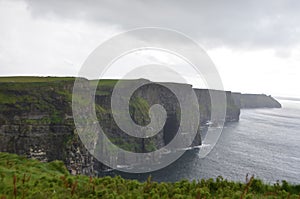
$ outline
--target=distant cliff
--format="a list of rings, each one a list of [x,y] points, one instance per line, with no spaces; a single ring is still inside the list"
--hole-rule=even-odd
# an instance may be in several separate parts
[[[0,151],[20,154],[43,161],[63,160],[70,172],[75,173],[90,174],[94,173],[94,169],[100,170],[106,167],[95,160],[85,148],[78,137],[75,127],[72,114],[72,91],[75,78],[55,78],[49,77],[45,78],[33,77],[13,77],[9,78],[0,78]],[[126,150],[137,152],[147,152],[155,150],[169,143],[172,139],[177,131],[180,124],[180,107],[174,95],[167,89],[160,85],[153,83],[148,84],[138,89],[134,94],[130,103],[130,115],[135,122],[140,125],[146,125],[150,119],[148,114],[149,108],[154,104],[161,104],[167,110],[167,120],[163,129],[156,135],[150,138],[144,139],[130,137],[119,129],[112,117],[110,99],[113,88],[118,80],[101,80],[97,88],[95,99],[95,107],[98,119],[104,131],[111,141]],[[210,120],[211,106],[209,91],[206,89],[194,89],[199,102],[200,116],[200,123],[203,124]],[[226,92],[227,102],[227,108],[226,121],[239,121],[240,109],[234,102],[231,92]],[[199,127],[193,145],[201,145],[200,127]],[[177,88],[182,92],[191,85],[182,84],[175,84]],[[95,84],[97,81],[90,81],[89,84]],[[92,108],[88,104],[86,108]]]
[[[275,99],[273,97],[265,95],[266,94],[246,94],[236,93],[232,93],[232,96],[236,105],[240,107],[242,109],[261,108],[281,108],[281,104]]]

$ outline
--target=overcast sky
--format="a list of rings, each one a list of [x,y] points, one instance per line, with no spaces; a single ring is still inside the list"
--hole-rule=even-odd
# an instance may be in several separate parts
[[[138,0],[134,1],[92,0],[83,1],[79,0],[50,1],[36,0],[0,0],[0,76],[23,75],[39,75],[76,76],[81,66],[91,52],[100,44],[114,35],[133,28],[154,26],[173,29],[182,32],[193,39],[206,50],[218,69],[226,90],[238,91],[252,93],[263,93],[281,96],[300,97],[300,1],[278,0],[260,0],[242,1],[238,0],[214,1],[199,1],[154,0],[148,1]],[[172,63],[170,57],[150,53],[145,59],[149,60],[158,59]],[[189,67],[182,64],[182,68]]]

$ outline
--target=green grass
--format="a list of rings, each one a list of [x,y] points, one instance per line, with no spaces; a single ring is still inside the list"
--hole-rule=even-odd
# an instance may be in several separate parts
[[[194,199],[225,198],[286,198],[295,199],[300,197],[300,185],[292,185],[284,181],[273,185],[265,184],[260,180],[252,177],[245,183],[228,181],[219,176],[217,179],[212,179],[193,181],[183,180],[173,183],[165,183],[167,182],[158,183],[151,180],[150,176],[146,182],[139,182],[135,180],[127,180],[120,177],[107,177],[97,178],[79,175],[75,176],[70,175],[64,166],[62,162],[58,161],[47,163],[42,163],[35,160],[29,160],[23,157],[12,154],[4,153],[0,153],[0,199],[19,198],[112,198],[120,199],[127,198],[149,198],[153,199],[164,198],[185,198]]]
[[[8,120],[14,116],[12,115],[27,113],[33,110],[36,112],[39,112],[49,116],[48,117],[43,119],[49,121],[46,123],[60,124],[65,122],[64,118],[65,114],[71,114],[71,107],[72,91],[74,79],[73,77],[0,77],[0,109]],[[22,121],[28,124],[36,123],[35,121],[31,121]]]
[[[147,101],[144,99],[140,97],[134,97],[136,98],[131,99],[129,106],[129,111],[131,116],[134,120],[134,121],[140,125],[144,125],[143,126],[147,125],[150,121],[149,112],[150,107]]]
[[[116,79],[101,79],[103,80],[98,81],[100,80],[90,80],[90,84],[93,85],[101,84],[101,86],[107,86],[112,87],[120,80]]]
[[[8,77],[0,77],[0,82],[33,82],[44,82],[61,81],[73,81],[76,79],[73,77],[47,77],[29,76],[10,76]]]

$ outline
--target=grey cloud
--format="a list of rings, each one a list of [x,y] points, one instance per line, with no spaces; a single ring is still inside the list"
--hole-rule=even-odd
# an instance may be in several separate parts
[[[299,44],[300,32],[300,1],[294,0],[262,0],[242,1],[238,0],[218,1],[191,0],[187,1],[175,1],[171,0],[157,1],[159,0],[145,1],[136,0],[128,1],[123,1],[105,0],[97,1],[89,0],[85,1],[79,0],[52,1],[32,0],[27,0],[28,8],[34,17],[45,17],[50,14],[63,18],[75,20],[83,20],[117,25],[121,26],[124,30],[144,26],[152,26],[169,28],[177,30],[187,34],[207,47],[211,47],[226,46],[234,48],[243,48],[247,49],[260,48],[267,48],[280,49],[281,53],[286,48]]]

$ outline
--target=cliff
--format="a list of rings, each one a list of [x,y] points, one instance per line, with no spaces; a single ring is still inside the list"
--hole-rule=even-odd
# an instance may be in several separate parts
[[[45,78],[31,77],[12,77],[10,78],[0,78],[0,151],[25,155],[30,158],[34,158],[46,162],[54,160],[62,160],[66,165],[70,172],[76,174],[80,173],[89,175],[94,173],[94,169],[100,170],[106,167],[95,160],[84,147],[77,135],[72,114],[72,91],[75,78],[55,78],[49,77]],[[97,88],[95,98],[95,108],[99,122],[104,131],[111,141],[123,149],[136,152],[147,152],[155,150],[167,144],[172,140],[178,129],[180,124],[180,107],[176,98],[172,92],[161,85],[151,83],[143,86],[136,91],[132,97],[130,103],[130,115],[135,122],[140,125],[145,125],[149,123],[150,119],[148,113],[150,107],[154,104],[159,104],[163,106],[167,113],[167,120],[162,130],[154,136],[146,139],[132,137],[123,132],[116,124],[112,116],[111,107],[111,96],[113,88],[118,80],[101,80],[98,85],[96,81],[89,81],[90,85],[96,84]],[[200,116],[201,124],[205,123],[210,120],[211,105],[209,93],[208,89],[194,89],[199,102]],[[226,92],[227,102],[227,108],[226,121],[238,121],[240,110],[235,104],[231,92]],[[190,85],[169,83],[177,88],[179,92],[185,92]],[[201,145],[200,125],[193,145]],[[185,97],[189,98],[189,93],[185,93]],[[91,108],[89,104],[86,108]]]
[[[92,158],[75,135],[75,129],[72,115],[71,100],[74,78],[39,78],[29,77],[27,78],[1,78],[0,89],[0,151],[25,155],[30,158],[35,158],[45,162],[56,160],[63,160],[70,170],[74,173],[79,173],[88,174],[93,172],[93,162]]]
[[[246,94],[236,93],[232,93],[232,96],[234,101],[236,105],[242,109],[261,108],[281,108],[281,104],[275,99],[271,96],[268,96],[264,94]]]

